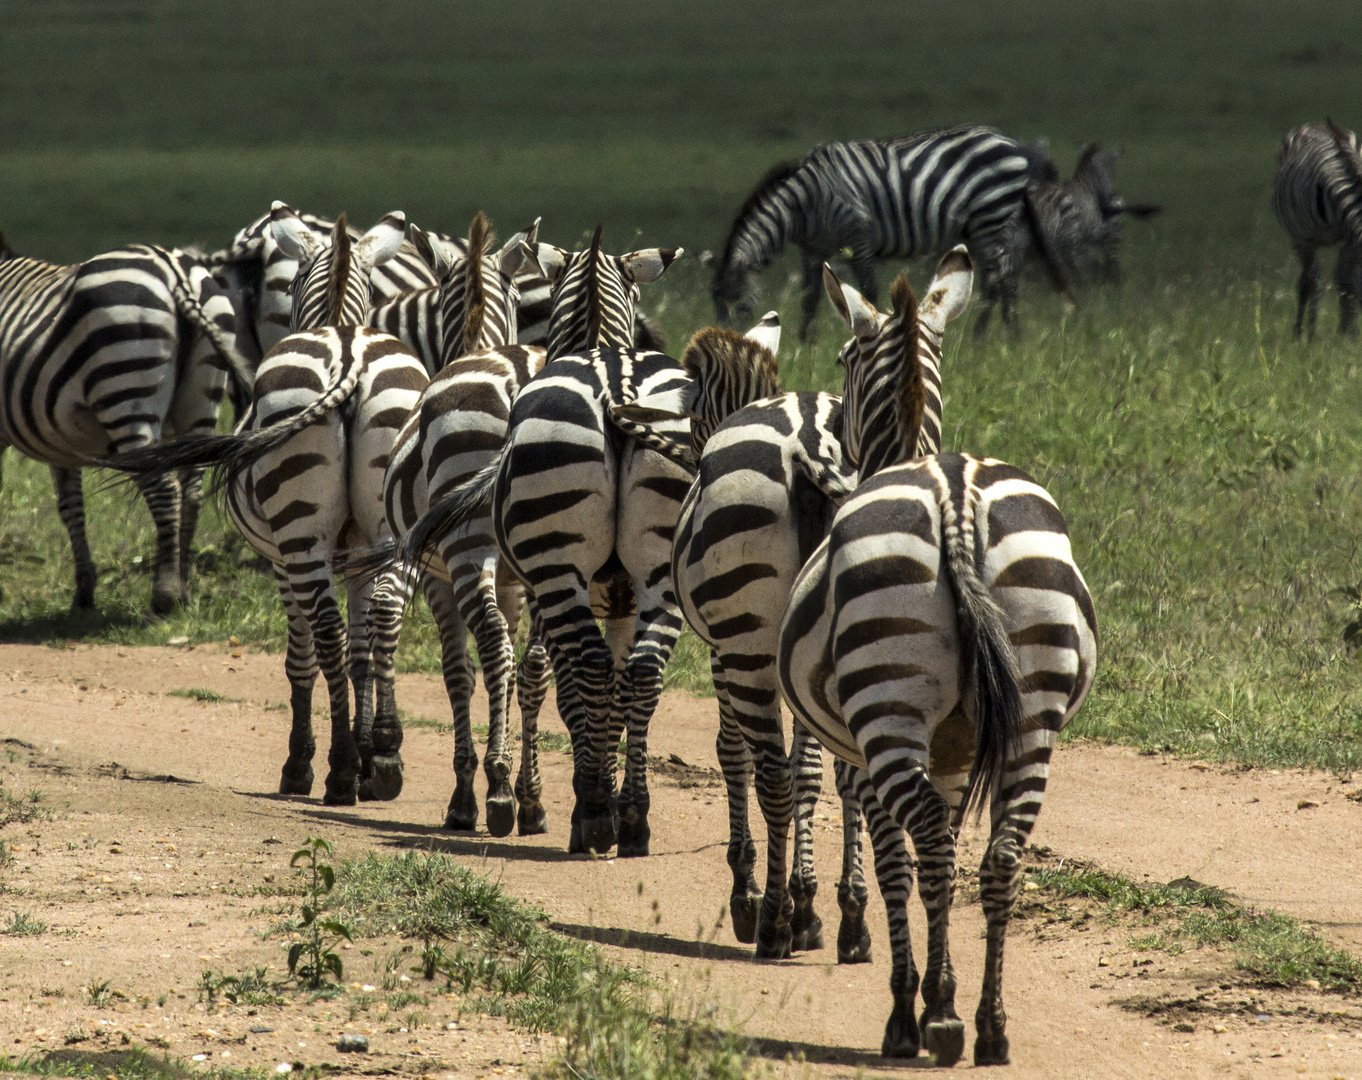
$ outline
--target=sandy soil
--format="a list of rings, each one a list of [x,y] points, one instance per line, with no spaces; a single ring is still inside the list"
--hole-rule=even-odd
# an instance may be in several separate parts
[[[38,937],[0,937],[0,1037],[9,1052],[85,1053],[145,1045],[223,1065],[327,1064],[345,1071],[467,1076],[526,1075],[552,1050],[552,1039],[529,1038],[444,998],[391,1015],[337,1001],[307,1007],[205,1010],[196,993],[201,973],[284,963],[278,940],[261,938],[272,917],[252,887],[286,878],[288,853],[308,834],[326,835],[342,856],[432,844],[495,876],[515,895],[543,906],[565,932],[591,937],[762,1039],[773,1062],[803,1055],[819,1074],[890,1073],[930,1062],[885,1064],[877,1052],[889,1004],[883,911],[871,887],[875,964],[839,968],[831,948],[778,963],[757,963],[726,927],[712,933],[729,888],[723,789],[705,772],[655,778],[651,858],[591,860],[566,854],[570,759],[544,755],[549,833],[528,839],[447,834],[438,827],[450,790],[451,737],[416,727],[406,733],[406,789],[396,802],[340,809],[274,795],[285,749],[287,688],[279,658],[225,650],[4,646],[0,648],[0,738],[11,740],[2,776],[11,792],[41,788],[54,819],[6,829],[15,861],[1,872],[0,921],[23,910],[53,927]],[[998,1077],[1362,1076],[1362,1011],[1357,1002],[1326,995],[1252,991],[1222,953],[1132,953],[1131,929],[1077,916],[1080,906],[1031,907],[1009,938],[1007,993],[1013,1063]],[[1362,896],[1353,873],[1362,815],[1347,786],[1324,774],[1232,772],[1091,745],[1061,750],[1035,841],[1052,852],[1159,882],[1187,876],[1316,922],[1341,944],[1362,947]],[[713,768],[714,703],[674,693],[666,696],[653,723],[651,753]],[[983,924],[965,873],[952,927],[961,1015],[971,1019],[980,980]],[[838,806],[826,795],[818,828],[819,912],[833,941],[840,854]],[[345,954],[351,1004],[363,1002],[399,941],[362,941]],[[398,698],[411,715],[443,720],[448,710],[438,679],[404,675]],[[365,1058],[337,1055],[333,1043],[345,1031],[369,1034],[372,1050]],[[167,692],[200,686],[239,701],[202,703]],[[103,1009],[90,1005],[88,988],[107,981],[119,994]],[[968,836],[962,866],[976,864],[982,846]],[[912,922],[920,959],[925,933],[916,903]],[[326,754],[326,727],[319,723],[319,764]]]

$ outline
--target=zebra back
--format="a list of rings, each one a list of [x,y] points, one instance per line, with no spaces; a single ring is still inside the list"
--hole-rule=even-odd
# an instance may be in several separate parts
[[[1331,121],[1327,124],[1305,124],[1287,133],[1280,148],[1274,190],[1274,210],[1281,225],[1295,245],[1327,245],[1340,243],[1351,237],[1362,238],[1362,166],[1358,162],[1356,136]]]

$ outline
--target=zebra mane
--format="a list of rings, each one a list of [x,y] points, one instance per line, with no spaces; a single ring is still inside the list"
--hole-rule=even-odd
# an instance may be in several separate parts
[[[1326,123],[1336,145],[1343,168],[1348,173],[1358,197],[1362,201],[1362,154],[1359,154],[1355,135],[1328,117]],[[1357,216],[1355,210],[1348,217]],[[1358,222],[1359,227],[1362,227],[1362,222]]]
[[[762,204],[800,169],[802,162],[792,159],[776,163],[761,179],[742,204],[731,225],[715,275],[715,288],[727,275],[739,235],[750,214]]]
[[[918,301],[906,274],[900,273],[890,285],[890,295],[894,317],[901,319],[904,330],[903,358],[898,396],[900,415],[900,426],[904,436],[904,447],[907,458],[916,456],[925,408],[926,392],[922,365],[919,355]]]
[[[486,312],[487,300],[482,276],[484,252],[492,241],[489,222],[480,210],[471,225],[464,271],[464,326],[463,337],[465,351],[473,351],[477,344]]]
[[[337,326],[343,316],[351,254],[351,244],[345,215],[343,211],[338,217],[333,232],[333,241],[331,253],[331,263],[328,286],[328,325]]]
[[[698,331],[690,340],[680,360],[681,367],[696,381],[698,388],[692,421],[692,433],[697,459],[712,431],[735,411],[755,401],[780,394],[777,359],[767,347],[728,328],[710,327]]]
[[[584,282],[588,306],[586,343],[588,348],[598,346],[603,318],[600,294],[599,265],[601,250],[602,224],[598,223],[592,238],[587,258],[586,276]]]

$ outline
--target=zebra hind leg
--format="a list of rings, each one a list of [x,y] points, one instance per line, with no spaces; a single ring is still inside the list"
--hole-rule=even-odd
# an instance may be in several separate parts
[[[724,670],[716,655],[711,651],[711,669],[720,716],[719,731],[716,740],[716,751],[726,788],[729,816],[730,838],[727,850],[727,861],[733,877],[729,906],[735,938],[743,944],[753,944],[756,939],[762,896],[755,878],[756,848],[750,831],[748,796],[753,777],[753,760],[748,744],[738,725],[731,705]]]
[[[399,795],[403,785],[403,764],[400,753],[403,733],[395,701],[395,671],[394,658],[405,608],[415,584],[413,577],[389,572],[380,579],[373,592],[369,605],[367,632],[373,656],[374,706],[372,726],[365,739],[357,724],[356,741],[361,760],[359,795],[360,800],[391,800]]]
[[[517,833],[522,836],[544,834],[547,830],[545,809],[542,802],[543,784],[538,761],[538,724],[539,714],[547,693],[551,670],[547,651],[537,628],[532,628],[526,651],[516,671],[517,697],[521,714],[521,762],[514,789],[517,802]]]
[[[179,474],[181,493],[179,548],[179,594],[181,604],[189,602],[189,581],[193,562],[191,550],[203,502],[203,469],[186,469]]]
[[[1355,336],[1357,332],[1359,297],[1362,293],[1362,240],[1355,240],[1344,245],[1338,257],[1335,273],[1335,281],[1339,299],[1340,318],[1339,333],[1344,336]]]
[[[154,615],[168,614],[179,606],[181,591],[179,562],[180,558],[181,490],[178,475],[140,475],[136,481],[150,512],[156,530],[156,556],[153,577],[151,608]]]
[[[287,617],[287,645],[284,670],[291,686],[291,725],[288,756],[282,770],[278,793],[286,795],[310,795],[314,782],[312,762],[317,747],[312,726],[312,703],[313,689],[319,670],[310,625],[294,598],[289,581],[277,564],[273,568]]]
[[[354,709],[352,730],[360,760],[360,773],[357,795],[362,800],[365,774],[363,744],[366,740],[370,747],[370,771],[373,763],[372,743],[375,718],[374,697],[374,653],[369,624],[369,613],[374,591],[374,582],[353,580],[346,580],[348,625],[347,632],[347,665],[354,696]]]
[[[455,742],[454,759],[455,787],[447,808],[444,828],[454,831],[471,831],[476,828],[478,809],[474,783],[478,762],[471,729],[470,710],[474,679],[466,648],[467,629],[455,603],[452,587],[446,582],[431,575],[424,575],[422,582],[427,601],[438,628],[442,650],[442,672],[451,707]]]
[[[97,570],[89,549],[86,533],[81,471],[77,468],[64,468],[53,466],[50,470],[56,494],[59,515],[68,533],[75,566],[76,588],[71,607],[72,611],[93,609],[97,577]]]
[[[1294,331],[1294,336],[1298,341],[1304,334],[1307,340],[1313,340],[1317,320],[1318,306],[1322,288],[1319,262],[1317,249],[1312,245],[1303,245],[1296,248],[1296,253],[1301,265],[1301,272],[1298,281],[1298,311]]]
[[[850,768],[851,780],[865,814],[871,837],[876,878],[886,907],[891,956],[890,988],[893,1004],[882,1044],[882,1056],[909,1059],[918,1055],[921,1045],[920,1031],[914,1014],[915,1002],[920,980],[912,955],[907,910],[908,899],[912,886],[912,866],[906,847],[904,831],[882,808],[864,770]]]
[[[843,831],[843,868],[838,887],[838,901],[841,912],[837,946],[839,963],[844,964],[872,962],[872,941],[865,918],[868,896],[863,870],[861,797],[856,788],[856,769],[841,760],[836,760],[834,766],[836,784],[842,803]]]
[[[792,948],[797,951],[819,950],[824,946],[822,921],[813,908],[818,886],[813,859],[813,817],[821,791],[823,764],[821,745],[796,719],[793,726],[791,755],[789,763],[793,788],[792,820],[794,836],[794,848],[789,885],[793,906],[792,927]]]
[[[489,723],[488,740],[483,762],[487,785],[485,816],[488,832],[495,837],[508,836],[515,826],[516,804],[510,781],[511,757],[508,742],[509,691],[514,670],[514,657],[508,621],[499,603],[494,585],[480,578],[476,586],[463,596],[460,610],[464,621],[472,630],[476,643],[489,703]],[[506,602],[518,619],[519,599],[506,596]]]

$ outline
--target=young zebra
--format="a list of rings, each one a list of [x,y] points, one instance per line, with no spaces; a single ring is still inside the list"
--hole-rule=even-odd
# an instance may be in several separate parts
[[[1161,212],[1161,207],[1150,204],[1130,204],[1115,192],[1114,165],[1121,153],[1117,148],[1101,149],[1095,143],[1082,147],[1072,178],[1068,180],[1033,181],[1030,189],[1041,231],[1069,279],[1081,282],[1105,281],[1114,284],[1121,280],[1120,250],[1123,217],[1130,217],[1142,220]],[[1024,224],[1015,220],[1011,227],[1014,235],[1013,244],[1029,247],[1030,237]]]
[[[1050,756],[1059,731],[1081,705],[1094,678],[1097,632],[1092,602],[1072,555],[1064,520],[1046,491],[1010,464],[966,454],[941,454],[911,461],[919,443],[926,393],[914,339],[920,331],[915,299],[904,278],[891,289],[895,313],[887,318],[825,268],[828,294],[855,336],[846,363],[844,448],[858,471],[858,486],[833,519],[831,531],[799,574],[781,625],[777,660],[783,694],[793,711],[837,756],[866,771],[878,801],[912,837],[920,868],[919,887],[929,921],[921,1030],[911,1016],[919,978],[909,959],[904,981],[892,985],[900,1053],[915,1054],[919,1040],[945,1066],[963,1053],[964,1030],[954,1008],[955,979],[948,951],[948,923],[955,871],[955,833],[971,805],[989,805],[992,835],[980,869],[981,898],[987,924],[986,970],[976,1024],[975,1064],[1005,1063],[1009,1058],[1000,985],[1005,932],[1019,881],[1020,855],[1041,806]]]
[[[628,347],[634,314],[630,309],[611,319],[589,319],[592,308],[601,313],[602,262],[625,268],[661,260],[660,253],[636,252],[617,257],[601,253],[599,227],[588,249],[574,254],[543,243],[526,248],[553,287],[548,350],[518,345],[479,350],[447,363],[430,383],[399,435],[385,479],[385,508],[392,535],[405,536],[431,506],[494,459],[504,443],[511,406],[521,389],[550,359],[602,346]],[[544,832],[545,820],[537,761],[537,713],[547,688],[548,660],[538,636],[533,636],[517,681],[522,715],[522,760],[512,799],[507,728],[509,685],[513,662],[512,634],[519,623],[524,589],[501,565],[489,514],[485,511],[432,540],[439,557],[429,561],[439,579],[427,578],[423,588],[447,593],[445,608],[453,613],[441,627],[445,677],[454,717],[456,785],[445,820],[447,829],[471,830],[477,821],[477,803],[472,784],[478,761],[468,720],[473,683],[464,648],[469,628],[475,636],[489,698],[487,825],[492,836],[508,835],[514,820],[522,835]],[[376,588],[372,619],[380,692],[375,723],[375,745],[401,740],[395,705],[382,696],[400,628],[401,610],[412,584],[409,576],[389,575]],[[640,285],[647,275],[631,271]]]
[[[351,728],[346,662],[347,635],[326,561],[333,550],[382,533],[381,477],[396,431],[428,379],[420,360],[400,341],[361,325],[369,308],[371,270],[399,250],[404,222],[402,215],[389,215],[360,239],[352,243],[342,215],[325,244],[286,206],[276,203],[271,228],[280,248],[301,265],[292,292],[294,331],[269,352],[259,368],[251,406],[233,435],[186,441],[136,456],[133,468],[154,474],[187,465],[210,465],[225,473],[227,510],[249,543],[272,562],[290,623],[285,669],[292,687],[293,726],[279,790],[285,794],[309,794],[313,783],[312,688],[320,668],[329,689],[332,732],[324,801],[335,806],[355,803],[361,760]],[[368,587],[352,583],[348,588],[350,620],[350,675],[355,684],[356,727],[361,733],[371,712],[371,657],[364,637]]]
[[[113,452],[109,466],[117,469],[120,455],[158,444],[165,435],[210,432],[229,383],[249,392],[255,373],[235,347],[235,311],[196,254],[146,245],[123,247],[68,267],[14,254],[0,237],[0,453],[7,446],[50,466],[61,518],[70,538],[77,580],[72,609],[92,608],[97,575],[86,537],[81,466]],[[198,472],[141,479],[138,483],[157,530],[151,610],[164,614],[188,596],[189,551],[201,501]]]
[[[700,452],[699,477],[682,507],[673,549],[672,576],[687,622],[711,645],[713,673],[721,716],[718,749],[731,803],[729,861],[735,877],[730,904],[739,941],[756,941],[758,956],[780,957],[821,944],[821,922],[812,908],[817,886],[812,859],[811,813],[821,783],[822,761],[817,744],[796,720],[792,758],[786,759],[775,658],[780,620],[796,575],[825,533],[837,503],[853,489],[841,452],[842,401],[830,394],[786,394],[715,415],[723,420]],[[940,451],[940,352],[945,325],[963,312],[971,293],[972,267],[964,247],[948,253],[929,289],[929,301],[918,314],[916,345],[923,374],[924,421],[915,453],[923,455]],[[859,811],[852,778],[838,778],[847,809],[847,845],[838,899],[844,915],[838,937],[839,961],[856,962],[869,958],[869,939],[864,922],[866,895],[859,868]],[[767,888],[762,899],[753,876],[755,849],[747,827],[746,790],[755,760],[758,798],[768,829]],[[793,814],[796,853],[788,891],[785,886],[786,848]],[[903,854],[887,849],[876,851],[877,868],[903,864]],[[891,834],[871,824],[884,843]]]
[[[1050,252],[1027,193],[1028,182],[1045,176],[1046,162],[1036,150],[983,127],[959,127],[891,140],[829,143],[814,149],[802,161],[775,166],[748,197],[732,225],[711,289],[720,321],[727,321],[730,306],[749,307],[756,276],[789,242],[801,246],[804,269],[802,338],[808,338],[819,300],[819,271],[823,261],[849,247],[852,267],[860,288],[873,301],[876,294],[873,261],[880,258],[938,255],[964,241],[982,275],[984,308],[975,332],[982,333],[995,304],[1001,303],[1004,322],[1012,327],[1022,252],[1009,225],[1015,217],[1024,220],[1058,290],[1065,290],[1062,270]]]
[[[1306,124],[1287,133],[1280,148],[1274,191],[1274,210],[1302,266],[1298,287],[1298,312],[1293,334],[1313,338],[1322,288],[1317,249],[1342,244],[1334,273],[1340,308],[1339,333],[1355,334],[1359,297],[1362,293],[1362,162],[1356,136],[1329,119],[1325,125]]]
[[[490,504],[500,558],[525,586],[554,664],[560,713],[573,740],[575,798],[569,851],[607,851],[615,842],[614,747],[624,726],[629,732],[625,781],[618,800],[620,855],[647,855],[646,731],[661,688],[661,674],[682,625],[667,573],[672,529],[690,478],[675,464],[614,435],[606,415],[607,406],[686,387],[690,382],[674,360],[662,354],[612,346],[557,359],[527,383],[511,407],[508,441],[494,460],[431,509],[398,546],[398,561],[411,565],[422,557],[427,540],[465,522]],[[627,261],[603,256],[582,263],[579,280],[566,273],[559,288],[568,295],[595,279],[585,311],[572,305],[550,329],[550,351],[557,332],[575,335],[583,323],[588,335],[614,338],[629,331],[637,285],[657,279],[682,251],[650,249]],[[606,620],[606,638],[595,624],[597,616]]]

